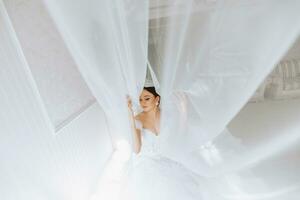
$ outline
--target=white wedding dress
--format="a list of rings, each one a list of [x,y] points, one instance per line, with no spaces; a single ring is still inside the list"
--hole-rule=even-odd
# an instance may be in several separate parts
[[[137,122],[137,127],[141,130],[142,138],[142,148],[139,154],[135,155],[133,159],[132,164],[128,173],[127,179],[124,184],[121,194],[122,199],[139,200],[199,200],[203,199],[201,194],[200,177],[185,168],[180,164],[161,155],[159,146],[160,136],[155,135],[151,130],[142,128],[139,122]]]

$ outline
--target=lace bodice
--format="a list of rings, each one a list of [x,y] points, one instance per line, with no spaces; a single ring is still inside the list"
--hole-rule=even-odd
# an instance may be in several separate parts
[[[136,128],[141,130],[141,135],[142,145],[141,150],[139,154],[142,155],[148,155],[152,156],[153,155],[157,155],[160,153],[159,148],[159,141],[160,137],[159,135],[155,135],[151,130],[143,128],[141,122],[136,120]]]
[[[161,136],[156,136],[151,130],[142,128],[144,129],[141,129],[142,138],[142,142],[141,155],[155,155],[159,154],[159,137]]]

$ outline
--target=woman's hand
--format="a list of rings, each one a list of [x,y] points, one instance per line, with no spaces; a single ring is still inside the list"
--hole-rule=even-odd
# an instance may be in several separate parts
[[[127,97],[127,102],[129,110],[132,111],[132,101],[129,95],[125,96]]]
[[[128,108],[129,109],[130,121],[133,132],[133,136],[134,150],[135,153],[139,153],[141,149],[142,142],[141,141],[141,134],[139,129],[136,129],[135,119],[134,117],[134,113],[132,109],[132,101],[129,95],[126,96],[127,100]]]

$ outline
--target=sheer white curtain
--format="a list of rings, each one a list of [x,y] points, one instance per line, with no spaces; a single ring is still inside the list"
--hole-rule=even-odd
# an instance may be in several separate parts
[[[209,1],[173,1],[173,12],[177,14],[154,21],[149,35],[155,39],[150,50],[158,52],[152,54],[150,61],[159,75],[163,114],[162,119],[162,128],[163,140],[161,144],[166,154],[182,163],[187,167],[203,176],[216,178],[210,184],[211,194],[216,194],[215,199],[270,199],[285,198],[299,189],[298,181],[285,181],[286,187],[278,186],[284,174],[291,172],[291,164],[280,165],[275,169],[271,163],[286,162],[283,158],[279,159],[280,155],[290,151],[291,147],[300,137],[295,130],[300,127],[295,125],[296,116],[285,129],[281,130],[281,134],[271,134],[254,145],[245,145],[238,139],[233,137],[226,128],[228,124],[246,103],[260,84],[286,52],[299,35],[300,30],[299,15],[300,2],[295,0],[283,1],[279,0],[253,1],[237,1],[233,0]],[[264,170],[273,173],[273,184],[265,175],[259,174],[262,166],[268,166]],[[292,172],[297,175],[300,171],[293,168]],[[258,136],[253,133],[253,139]],[[219,189],[223,188],[224,195]]]
[[[186,1],[174,1],[174,10],[178,10],[178,14],[163,20],[164,25],[152,30],[153,35],[158,35],[160,39],[156,41],[156,50],[160,60],[154,63],[161,63],[161,66],[156,66],[160,72],[161,92],[164,99],[163,106],[165,113],[162,124],[168,124],[167,128],[175,128],[165,131],[172,135],[166,139],[169,141],[178,140],[179,144],[183,141],[187,141],[185,149],[193,150],[206,142],[211,140],[221,133],[230,121],[247,101],[256,89],[292,44],[299,34],[300,24],[295,19],[299,18],[298,10],[300,6],[300,2],[295,0],[284,2],[279,0],[253,1],[235,1],[231,0],[215,1],[200,1],[188,0]],[[180,122],[171,124],[169,116],[173,116],[174,120]],[[167,112],[177,112],[176,116]],[[177,136],[173,137],[175,131]]]
[[[83,76],[94,95],[102,107],[106,114],[114,143],[123,139],[127,140],[131,135],[128,124],[128,114],[126,102],[126,95],[130,95],[133,100],[137,103],[138,98],[143,86],[146,74],[148,30],[148,1],[125,1],[96,0],[84,1],[78,0],[52,1],[45,0],[46,4],[67,44]]]

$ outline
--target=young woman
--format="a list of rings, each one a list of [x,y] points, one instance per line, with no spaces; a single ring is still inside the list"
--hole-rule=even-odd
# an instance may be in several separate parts
[[[139,99],[140,105],[143,110],[141,113],[136,116],[135,117],[132,108],[131,100],[129,98],[128,100],[128,104],[130,112],[131,117],[131,121],[133,129],[134,147],[134,152],[138,154],[141,153],[141,150],[146,148],[142,148],[142,143],[143,137],[149,136],[142,133],[146,132],[144,133],[148,133],[152,136],[151,137],[155,136],[158,137],[159,135],[160,119],[160,110],[159,105],[160,101],[160,97],[156,91],[154,87],[144,87]]]
[[[130,111],[130,115],[132,120],[134,149],[135,154],[132,167],[129,171],[127,183],[125,182],[121,198],[124,200],[202,200],[202,195],[200,192],[200,180],[198,176],[185,168],[180,164],[162,155],[160,151],[160,128],[160,97],[156,92],[154,87],[145,87],[140,96],[140,105],[142,109],[141,113],[135,116],[132,111],[132,106],[131,101],[128,97],[128,106]]]

